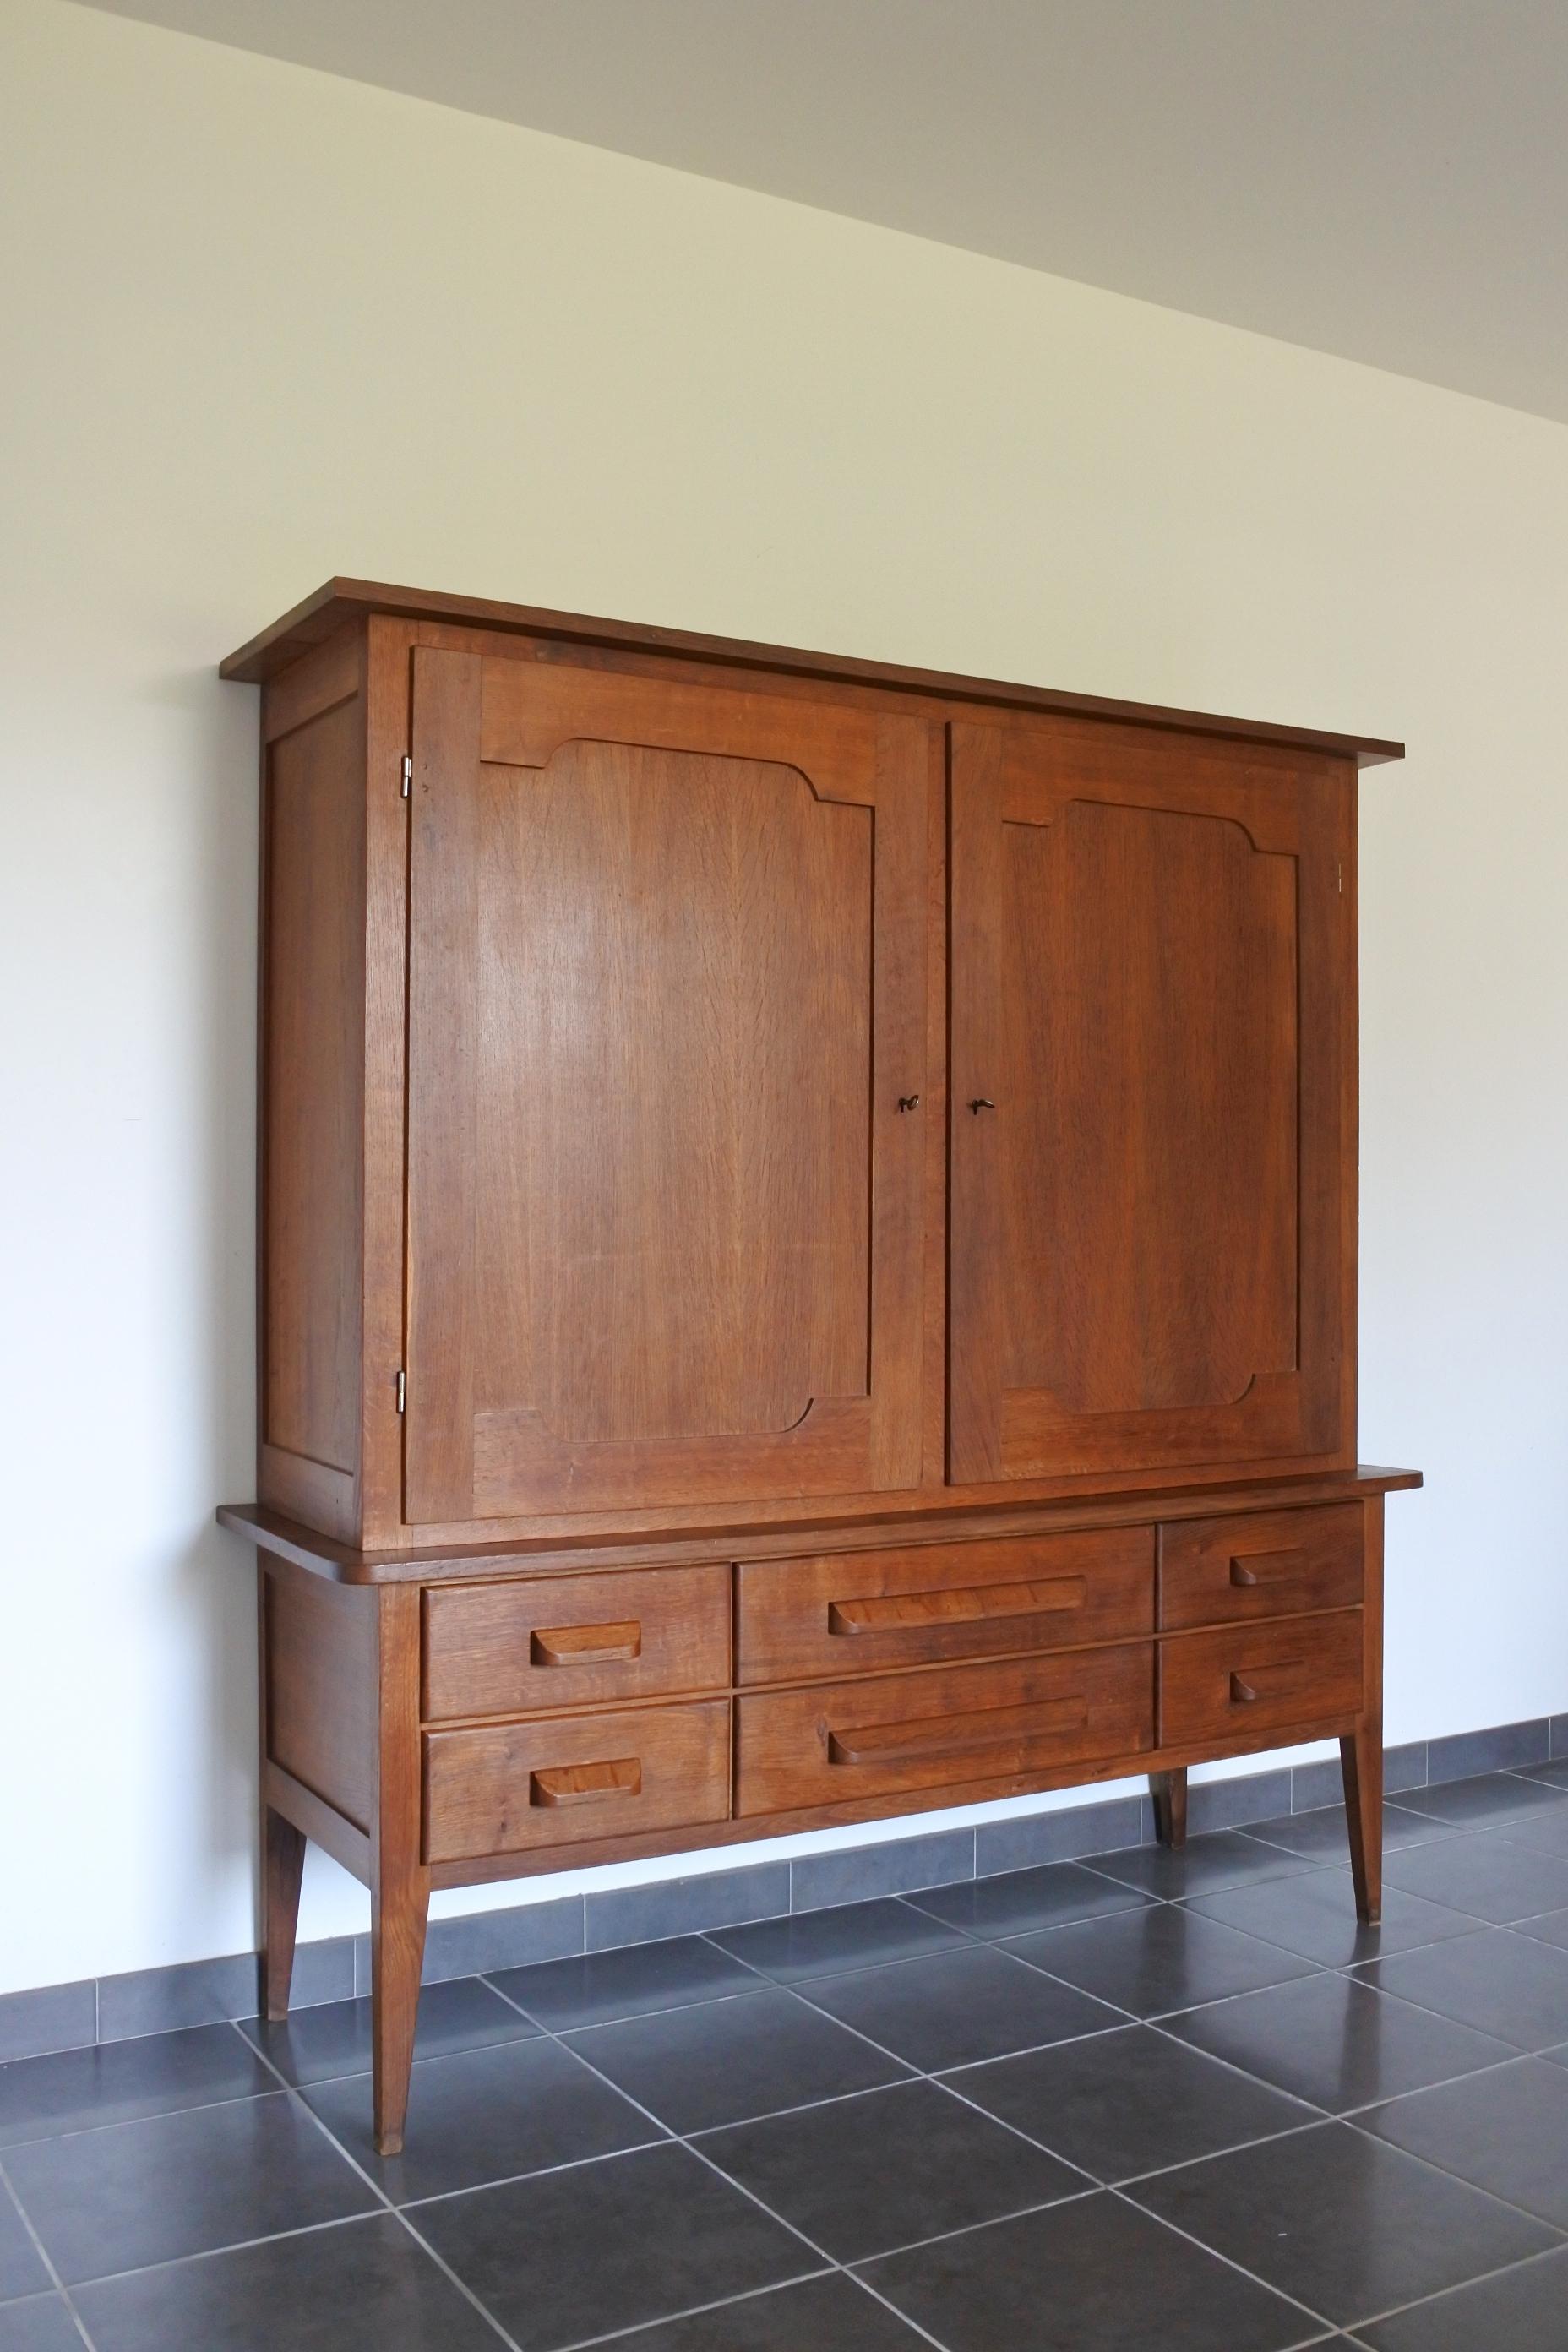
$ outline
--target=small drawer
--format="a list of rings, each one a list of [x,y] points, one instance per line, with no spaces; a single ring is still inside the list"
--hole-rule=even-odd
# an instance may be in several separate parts
[[[742,1696],[736,1701],[736,1814],[748,1815],[861,1803],[868,1799],[931,1789],[1033,1782],[1058,1767],[1149,1748],[1152,1740],[1152,1646],[1146,1643]]]
[[[1364,1692],[1363,1612],[1357,1608],[1322,1616],[1177,1636],[1160,1643],[1160,1737],[1162,1746],[1177,1748],[1284,1728],[1309,1732],[1321,1724],[1325,1730],[1362,1711]]]
[[[741,1563],[737,1585],[737,1679],[744,1685],[856,1674],[949,1659],[1020,1654],[1147,1634],[1153,1624],[1153,1530],[1147,1527],[1045,1537],[975,1541]]]
[[[428,1733],[425,1738],[426,1857],[432,1864],[503,1854],[722,1820],[730,1813],[730,1702],[723,1700]]]
[[[544,1579],[429,1586],[424,1594],[424,1717],[428,1721],[612,1702],[726,1686],[730,1678],[730,1570],[721,1564]]]
[[[1358,1605],[1363,1598],[1363,1515],[1352,1504],[1167,1524],[1160,1528],[1159,1622],[1162,1630],[1246,1621]]]

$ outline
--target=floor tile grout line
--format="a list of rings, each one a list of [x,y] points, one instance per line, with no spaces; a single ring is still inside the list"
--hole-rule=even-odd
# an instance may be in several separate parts
[[[1121,2189],[1110,2189],[1106,2192],[1138,2213],[1200,2249],[1251,2283],[1300,2311],[1316,2326],[1335,2330],[1337,2323],[1312,2305],[1268,2281],[1220,2250],[1163,2215],[1152,2211]],[[1301,2338],[1300,2342],[1303,2347],[1314,2339]]]
[[[1563,2252],[1563,2247],[1560,2244],[1539,2249],[1535,2252],[1435,2291],[1430,2294],[1415,2298],[1345,2323],[1346,2331],[1381,2325],[1385,2320],[1410,2311],[1434,2307],[1475,2287],[1516,2272],[1531,2268]]]
[[[263,2053],[258,2053],[263,2063],[298,2104],[327,2142],[363,2180],[384,2212],[390,2214],[437,2269],[442,2272],[508,2348],[508,2352],[521,2352],[521,2347],[443,2258],[413,2226],[350,2150],[342,2145],[293,2086],[284,2083],[280,2073]]]
[[[44,2242],[41,2235],[9,2178],[4,2159],[6,2151],[0,2150],[0,2193],[9,2199],[16,2212],[24,2229],[78,2333],[90,2352],[94,2352],[93,2340],[71,2294]]]
[[[176,2116],[211,2113],[222,2107],[240,2105],[256,2099],[277,2095],[272,2086],[263,2086],[221,2098],[199,2100],[171,2107],[155,2107],[143,2114],[75,2125],[63,2131],[47,2131],[27,2139],[11,2139],[0,2145],[0,2159],[17,2150],[169,2119]],[[252,2047],[252,2054],[260,2059],[260,2053]],[[284,2088],[294,2087],[282,2083]]]
[[[1338,2119],[1363,2137],[1405,2156],[1437,2175],[1455,2181],[1534,2224],[1552,2231],[1561,2243],[1568,2243],[1568,2222],[1554,2222],[1500,2191],[1472,2179],[1435,2158],[1407,2147],[1370,2129],[1361,2118],[1374,2110],[1365,2107]],[[1539,2250],[1543,2252],[1556,2250],[1551,2247]],[[1502,2264],[1500,2268],[1510,2268],[1512,2264]],[[1435,2089],[1449,2086],[1433,2085]]]

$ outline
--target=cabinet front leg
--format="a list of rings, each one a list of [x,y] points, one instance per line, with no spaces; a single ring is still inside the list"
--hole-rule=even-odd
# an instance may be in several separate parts
[[[1174,1848],[1184,1846],[1187,1833],[1187,1771],[1185,1768],[1150,1774],[1150,1788],[1154,1808],[1156,1833],[1160,1843]]]
[[[1341,1738],[1342,1766],[1352,1877],[1359,1917],[1366,1924],[1375,1924],[1381,1919],[1382,1886],[1384,1760],[1380,1723],[1374,1719],[1352,1735]]]
[[[383,1883],[373,1900],[372,1974],[373,2101],[375,2145],[379,2155],[394,2156],[403,2149],[426,1926],[428,1885],[422,1870],[403,1872],[395,1888]]]
[[[265,2018],[277,2022],[288,2016],[306,1839],[302,1832],[265,1802],[262,1814],[262,2005]]]
[[[429,1875],[424,1861],[420,1768],[419,1589],[407,1584],[384,1587],[378,1596],[378,1752],[375,1820],[372,1845],[372,2014],[374,2124],[376,2150],[386,2157],[403,2149],[428,1906]]]

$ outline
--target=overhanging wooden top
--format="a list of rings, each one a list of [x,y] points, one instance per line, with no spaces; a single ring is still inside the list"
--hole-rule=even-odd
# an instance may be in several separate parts
[[[1193,712],[647,625],[563,614],[490,600],[462,597],[347,578],[334,578],[219,664],[220,677],[259,684],[350,623],[371,614],[482,627],[596,646],[668,654],[718,664],[897,689],[900,692],[1224,736],[1354,759],[1359,767],[1401,759],[1405,747],[1397,742]]]

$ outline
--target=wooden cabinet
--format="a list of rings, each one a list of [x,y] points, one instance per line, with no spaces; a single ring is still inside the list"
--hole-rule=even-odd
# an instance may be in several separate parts
[[[1359,1900],[1377,1905],[1383,1496],[1416,1477],[1354,1465],[1356,769],[1399,747],[336,581],[223,665],[263,689],[259,1501],[224,1511],[262,1555],[264,1891],[268,2013],[286,2008],[302,1845],[313,1837],[372,1886],[378,2141],[400,2144],[429,1889],[1149,1771],[1173,1836],[1191,1762],[1325,1734],[1343,1741]]]

